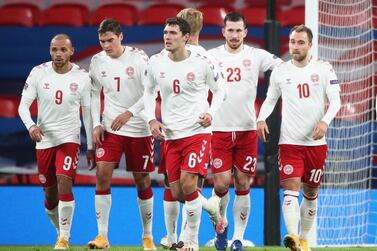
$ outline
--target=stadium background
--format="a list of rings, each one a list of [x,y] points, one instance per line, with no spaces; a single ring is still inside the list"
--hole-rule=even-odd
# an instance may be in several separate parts
[[[238,10],[245,14],[248,21],[249,30],[246,42],[256,47],[265,48],[263,26],[266,14],[266,0],[228,0],[219,2],[214,0],[172,0],[166,1],[118,0],[2,0],[0,4],[0,30],[3,37],[0,41],[0,152],[0,196],[5,203],[0,209],[1,221],[8,228],[1,228],[0,245],[9,244],[49,244],[55,239],[55,233],[44,213],[43,206],[43,194],[37,180],[34,145],[17,114],[17,109],[25,79],[33,66],[50,60],[48,49],[51,38],[58,33],[67,33],[72,39],[75,49],[73,60],[83,67],[87,69],[92,55],[100,51],[96,29],[99,23],[105,15],[120,13],[117,19],[124,24],[125,44],[143,49],[151,56],[162,49],[162,25],[166,17],[174,16],[183,7],[196,7],[204,12],[204,26],[200,38],[201,44],[208,49],[224,43],[221,33],[222,15],[231,10]],[[136,202],[136,192],[132,185],[131,176],[118,168],[112,182],[118,187],[113,189],[113,203],[110,226],[110,240],[113,245],[138,245],[141,233],[141,229]],[[94,172],[89,172],[85,165],[85,156],[81,155],[75,189],[76,207],[72,230],[72,245],[83,245],[96,234],[96,226],[94,210],[94,187],[95,181]],[[263,245],[263,202],[264,166],[262,161],[263,145],[259,144],[258,174],[254,181],[251,191],[251,214],[245,236],[259,246]],[[304,0],[276,0],[277,6],[276,16],[281,26],[279,34],[281,58],[287,59],[288,33],[293,24],[304,23]],[[162,203],[162,176],[153,173],[155,199],[154,236],[156,244],[165,233]],[[201,224],[200,241],[201,245],[212,238],[214,233],[205,214]],[[256,106],[259,107],[265,96],[266,88],[261,74],[258,89]],[[281,235],[285,235],[285,228],[281,219]],[[36,106],[32,105],[32,115],[37,115]],[[210,188],[205,188],[204,193],[210,195]],[[228,219],[232,220],[230,207]],[[86,135],[82,133],[83,143]],[[375,191],[372,195],[377,199]],[[206,184],[211,184],[211,178]]]

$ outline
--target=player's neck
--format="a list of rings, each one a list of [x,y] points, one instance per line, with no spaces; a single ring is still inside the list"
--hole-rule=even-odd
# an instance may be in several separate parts
[[[124,51],[125,51],[125,47],[123,46],[121,46],[121,47],[116,50],[118,51],[114,54],[113,58],[118,58],[123,55]]]
[[[199,45],[199,35],[190,35],[190,37],[188,43],[188,44],[193,45]]]
[[[68,72],[72,69],[73,66],[71,62],[67,62],[67,64],[65,64],[65,65],[61,67],[57,67],[54,63],[52,65],[55,72],[59,74],[64,74]]]
[[[235,48],[231,48],[226,42],[225,44],[225,50],[230,53],[234,53],[235,54],[243,50],[244,45],[243,44],[242,42],[239,47]]]
[[[190,52],[184,47],[182,48],[180,48],[174,51],[170,51],[168,55],[171,60],[176,62],[184,60],[188,58],[190,54]]]

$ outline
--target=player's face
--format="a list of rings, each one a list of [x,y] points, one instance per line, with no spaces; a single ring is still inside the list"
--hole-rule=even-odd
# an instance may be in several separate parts
[[[122,55],[123,51],[123,48],[121,43],[123,38],[123,32],[118,35],[110,31],[107,31],[107,32],[99,34],[99,41],[102,48],[106,53],[109,56],[113,58],[117,58]]]
[[[50,48],[50,53],[52,61],[55,67],[59,69],[63,68],[69,64],[70,58],[73,54],[74,50],[71,41],[68,39],[62,38],[60,39],[54,39],[51,41]]]
[[[189,35],[190,34],[183,35],[178,25],[167,25],[164,29],[164,41],[165,49],[168,51],[173,52],[178,50],[184,48],[187,41],[188,41]]]
[[[293,31],[290,36],[289,39],[289,51],[292,58],[294,60],[298,62],[302,62],[304,60],[308,57],[308,53],[311,47],[311,43],[309,42],[308,37],[306,32],[299,32]]]
[[[244,22],[242,21],[243,20],[235,22],[231,21],[227,21],[225,26],[222,30],[223,35],[226,41],[226,43],[231,49],[235,50],[239,48],[239,47],[243,45],[243,41],[247,34],[247,30],[244,26]]]

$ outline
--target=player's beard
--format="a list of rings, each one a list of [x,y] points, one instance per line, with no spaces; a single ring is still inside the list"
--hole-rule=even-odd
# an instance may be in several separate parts
[[[233,50],[235,50],[239,49],[242,44],[242,42],[238,40],[229,40],[228,42],[227,40],[228,47],[232,49]]]
[[[306,53],[292,53],[292,57],[295,61],[300,62],[304,61],[307,57],[308,55],[307,51]]]

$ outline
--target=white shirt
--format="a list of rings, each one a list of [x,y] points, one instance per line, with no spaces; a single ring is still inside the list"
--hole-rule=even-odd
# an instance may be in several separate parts
[[[281,95],[282,99],[282,120],[279,144],[288,144],[314,146],[327,144],[324,136],[321,140],[314,140],[311,135],[316,124],[322,120],[329,124],[340,107],[340,102],[337,109],[328,109],[325,115],[326,97],[334,96],[339,98],[340,86],[337,77],[330,63],[318,60],[312,60],[304,67],[297,67],[290,60],[277,67],[271,74],[270,83],[266,99],[262,106],[258,120],[264,120],[268,117],[272,110],[270,104],[276,102]]]
[[[143,137],[151,135],[148,125],[142,117],[141,112],[143,109],[143,98],[144,86],[143,81],[148,60],[148,56],[141,50],[136,48],[125,46],[123,54],[117,58],[111,58],[103,51],[93,56],[90,66],[90,75],[93,80],[92,94],[93,98],[92,103],[93,127],[100,125],[99,95],[102,88],[104,93],[105,100],[104,101],[103,121],[102,122],[105,130],[114,134],[133,137]],[[111,126],[114,119],[119,115],[129,110],[134,116],[118,131],[112,131]]]
[[[213,131],[243,131],[256,130],[256,122],[255,103],[259,73],[271,70],[276,66],[282,63],[282,60],[274,55],[262,49],[254,48],[244,44],[243,50],[237,53],[231,53],[226,50],[224,44],[209,51],[216,59],[226,84],[227,97],[218,111],[213,123]]]
[[[149,121],[155,119],[153,98],[157,86],[159,88],[162,100],[161,108],[162,122],[167,128],[166,139],[177,139],[187,137],[201,133],[211,133],[211,127],[205,128],[199,124],[199,117],[204,113],[210,113],[213,118],[224,97],[223,86],[218,83],[219,74],[214,75],[214,67],[207,58],[200,54],[191,52],[188,58],[178,62],[173,61],[168,57],[168,53],[163,52],[151,57],[148,65],[147,76],[147,80],[144,101],[146,113]],[[211,108],[207,101],[208,91],[208,86],[214,94]]]
[[[90,107],[90,98],[91,80],[86,70],[81,68],[77,65],[72,63],[72,69],[68,72],[64,74],[58,74],[53,68],[51,61],[34,67],[27,79],[24,89],[22,93],[23,98],[31,100],[37,99],[38,109],[38,113],[37,126],[40,127],[44,134],[41,141],[36,143],[36,149],[45,149],[65,143],[76,143],[80,144],[80,130],[81,126],[80,115],[80,106]],[[34,124],[30,116],[22,116],[22,120],[28,129]]]

